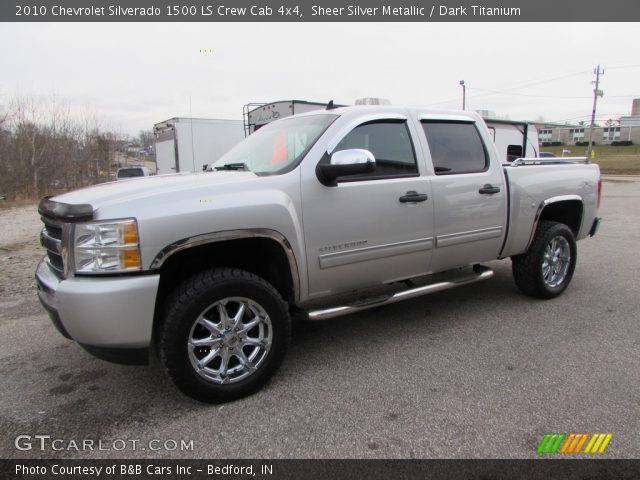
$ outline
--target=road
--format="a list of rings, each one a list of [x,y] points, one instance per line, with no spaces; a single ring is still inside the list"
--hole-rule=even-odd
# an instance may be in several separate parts
[[[313,325],[296,326],[291,351],[280,370],[264,390],[248,398],[221,406],[199,404],[177,392],[158,366],[125,368],[95,359],[56,332],[36,300],[32,276],[40,252],[37,246],[38,220],[33,206],[0,210],[0,265],[5,274],[0,282],[0,368],[3,390],[0,402],[0,456],[7,458],[62,457],[84,458],[167,457],[227,458],[536,458],[535,447],[546,432],[612,432],[613,438],[603,457],[640,457],[640,294],[640,240],[640,179],[611,178],[605,181],[601,215],[606,219],[598,236],[579,243],[579,260],[573,283],[561,298],[543,302],[521,295],[512,282],[509,260],[492,262],[497,275],[489,281]],[[114,440],[139,440],[146,450],[87,450],[41,451],[37,442],[32,450],[18,451],[13,444],[17,435],[46,435],[63,440],[57,447],[69,448],[70,441],[104,440],[103,447],[120,447]],[[193,441],[193,451],[148,451],[149,439]]]

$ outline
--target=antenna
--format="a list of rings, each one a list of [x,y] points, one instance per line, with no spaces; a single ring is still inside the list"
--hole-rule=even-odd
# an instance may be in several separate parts
[[[336,108],[338,107],[334,105],[334,101],[332,100],[330,100],[327,105],[326,108],[326,110],[331,110]]]

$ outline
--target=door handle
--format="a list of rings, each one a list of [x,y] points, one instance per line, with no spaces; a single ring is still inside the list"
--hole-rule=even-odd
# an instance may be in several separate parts
[[[481,188],[479,189],[479,193],[482,194],[492,194],[499,193],[500,191],[500,187],[496,186],[492,186],[491,184],[486,184]]]
[[[425,194],[421,194],[414,191],[408,191],[405,195],[400,197],[399,200],[402,203],[407,203],[422,202],[427,200],[429,195]]]

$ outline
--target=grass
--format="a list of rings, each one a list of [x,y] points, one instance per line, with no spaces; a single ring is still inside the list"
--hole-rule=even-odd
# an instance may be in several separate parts
[[[594,145],[595,156],[592,163],[598,163],[603,174],[634,175],[640,175],[640,145],[635,145],[623,147],[616,147],[608,145]],[[558,156],[562,156],[562,150],[566,149],[571,151],[570,156],[584,156],[586,147],[576,146],[568,145],[570,146],[550,147],[541,147],[541,151],[546,151],[551,152]]]

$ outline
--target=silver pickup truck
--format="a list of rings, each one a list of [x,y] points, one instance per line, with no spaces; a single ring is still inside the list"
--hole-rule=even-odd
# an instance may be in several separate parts
[[[326,319],[490,278],[493,272],[480,263],[511,257],[515,282],[525,294],[547,299],[557,296],[569,286],[576,264],[576,241],[597,233],[601,184],[598,166],[578,159],[521,159],[502,165],[483,121],[476,113],[368,106],[320,110],[276,121],[255,132],[214,164],[212,172],[158,176],[104,184],[41,200],[39,212],[45,225],[40,239],[47,252],[36,271],[39,298],[59,331],[98,357],[120,363],[145,364],[151,349],[157,352],[170,377],[183,392],[202,401],[221,402],[243,397],[259,389],[282,363],[289,342],[292,316],[315,320]]]

